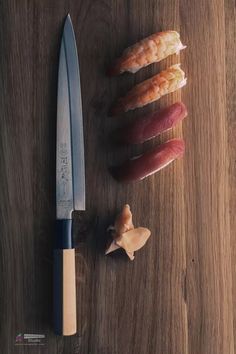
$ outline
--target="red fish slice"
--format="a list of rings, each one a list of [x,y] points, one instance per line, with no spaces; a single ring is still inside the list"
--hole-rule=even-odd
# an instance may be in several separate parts
[[[127,183],[139,180],[141,180],[146,177],[153,174],[163,168],[169,164],[174,160],[181,157],[184,153],[185,145],[184,140],[180,139],[172,139],[139,156],[137,156],[125,162],[119,166],[114,166],[110,168],[111,173],[114,178],[120,182],[125,182]]]
[[[150,113],[142,117],[138,118],[133,122],[123,127],[114,134],[113,135],[114,139],[119,143],[134,144],[142,143],[170,129],[175,126],[178,122],[182,121],[187,115],[187,109],[183,102],[176,102],[170,106],[161,110]]]

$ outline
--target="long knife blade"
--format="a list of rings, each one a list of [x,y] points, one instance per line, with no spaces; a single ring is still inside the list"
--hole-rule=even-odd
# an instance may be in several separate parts
[[[78,58],[75,37],[70,16],[68,14],[64,27],[60,52],[58,82],[57,117],[57,157],[56,180],[57,214],[57,219],[71,219],[72,210],[85,210],[85,174],[84,151],[83,122],[81,92],[80,78]]]

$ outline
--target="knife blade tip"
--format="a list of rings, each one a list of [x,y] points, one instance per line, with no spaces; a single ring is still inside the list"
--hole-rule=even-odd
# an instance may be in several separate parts
[[[72,21],[70,14],[71,13],[68,13],[65,20],[64,24],[63,35],[65,35],[65,32],[72,33],[70,32],[74,33],[74,31]]]
[[[70,14],[69,12],[65,18],[64,23],[64,31],[66,27],[72,27],[72,20]]]

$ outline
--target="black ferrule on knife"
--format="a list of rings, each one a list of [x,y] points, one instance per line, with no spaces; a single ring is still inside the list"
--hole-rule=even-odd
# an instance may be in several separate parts
[[[54,249],[72,249],[73,247],[73,239],[72,234],[73,236],[72,229],[72,219],[58,219],[56,222],[56,233]]]

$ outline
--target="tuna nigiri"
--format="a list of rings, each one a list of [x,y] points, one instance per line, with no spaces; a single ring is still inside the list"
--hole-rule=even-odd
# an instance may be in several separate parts
[[[135,119],[134,121],[126,125],[114,133],[113,134],[113,139],[120,143],[131,144],[135,144],[142,143],[174,127],[178,123],[184,119],[187,115],[187,109],[183,102],[176,102],[170,106],[163,109],[148,114]]]
[[[154,148],[139,156],[134,157],[131,159],[118,166],[114,166],[110,168],[111,173],[114,178],[120,182],[125,182],[127,183],[139,180],[141,180],[146,177],[153,174],[166,166],[176,159],[182,157],[185,147],[184,140],[180,139],[172,139]]]

